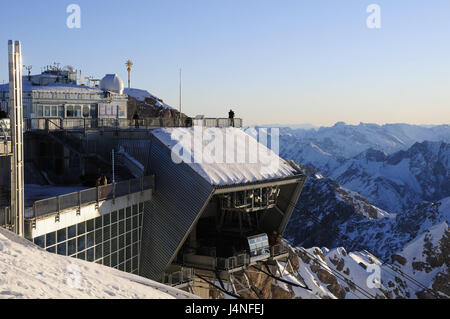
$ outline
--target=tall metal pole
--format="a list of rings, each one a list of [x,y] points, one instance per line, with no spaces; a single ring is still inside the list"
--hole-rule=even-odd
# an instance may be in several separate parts
[[[9,53],[9,58],[10,98],[9,102],[11,134],[13,153],[11,159],[11,212],[13,221],[13,229],[19,236],[24,236],[24,168],[23,139],[23,121],[22,76],[22,59],[21,44],[19,40],[14,42],[10,39],[8,43]]]
[[[181,118],[182,106],[182,70],[180,67],[179,74],[179,108],[180,116]]]
[[[115,183],[115,151],[116,150],[112,149],[112,182]]]

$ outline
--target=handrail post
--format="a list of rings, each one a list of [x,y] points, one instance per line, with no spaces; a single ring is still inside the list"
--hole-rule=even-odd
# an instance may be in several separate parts
[[[78,192],[78,212],[76,213],[81,214],[81,192],[82,191]]]

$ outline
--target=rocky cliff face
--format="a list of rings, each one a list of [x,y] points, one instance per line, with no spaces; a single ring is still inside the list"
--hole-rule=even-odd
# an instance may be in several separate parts
[[[151,118],[159,117],[166,118],[178,118],[180,115],[179,111],[165,104],[159,99],[153,96],[138,98],[129,95],[127,110],[128,119],[132,119],[136,111],[141,119],[150,117]],[[180,117],[186,117],[183,113]]]

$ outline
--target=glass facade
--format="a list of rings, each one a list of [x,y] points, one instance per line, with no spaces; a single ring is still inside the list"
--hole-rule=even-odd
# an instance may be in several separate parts
[[[92,219],[80,223],[33,239],[34,243],[50,252],[76,258],[101,264],[134,274],[138,274],[139,270],[139,255],[142,231],[142,220],[144,207],[143,203],[138,204]]]
[[[250,237],[248,239],[250,251],[250,255],[253,259],[253,257],[264,256],[271,253],[270,252],[268,238],[269,237],[265,234],[261,234],[261,235]]]

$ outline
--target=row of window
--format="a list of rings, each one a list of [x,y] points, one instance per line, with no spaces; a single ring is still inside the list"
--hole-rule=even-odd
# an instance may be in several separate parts
[[[50,117],[73,118],[98,118],[98,106],[95,104],[92,105],[65,105],[67,106],[59,105],[36,105],[36,111],[37,117]]]
[[[137,273],[138,269],[138,263],[139,249],[142,233],[143,203],[122,209],[66,228],[37,237],[33,239],[34,243],[50,252],[89,261],[94,262],[129,272]]]

